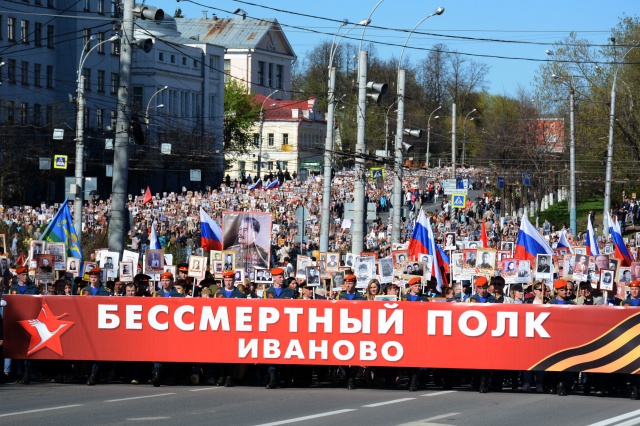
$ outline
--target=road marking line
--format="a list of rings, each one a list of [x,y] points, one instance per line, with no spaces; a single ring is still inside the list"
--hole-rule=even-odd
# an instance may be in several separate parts
[[[446,413],[448,414],[444,414],[431,417],[423,420],[426,421],[424,422],[438,420],[444,418],[460,414],[461,413]]]
[[[391,404],[409,401],[411,400],[415,400],[417,398],[401,398],[403,399],[399,399],[381,402],[372,404],[364,405],[362,407],[372,408],[375,407]]]
[[[640,424],[640,418],[634,418],[632,419],[622,423],[619,423],[615,426],[638,426],[636,425]]]
[[[205,391],[213,390],[217,390],[224,389],[221,387],[206,387],[204,388],[192,389],[188,391],[194,392]]]
[[[630,418],[635,416],[640,415],[640,409],[635,411],[624,414],[611,418],[589,425],[590,426],[604,426],[616,423],[616,422]]]
[[[175,395],[175,393],[165,393],[163,394],[157,394],[151,395],[141,396],[126,398],[108,400],[104,401],[106,402],[116,402],[141,399],[149,398],[158,397],[162,396]]]
[[[70,405],[54,407],[38,409],[10,413],[0,414],[0,417],[5,417],[18,415],[35,413],[53,410],[57,410],[76,407],[82,406],[85,404],[73,404],[75,405]]]
[[[152,421],[161,420],[170,419],[170,417],[143,417],[141,418],[127,418],[126,421]]]
[[[437,396],[441,395],[446,394],[457,392],[458,391],[452,390],[446,390],[448,391],[443,391],[431,393],[420,395],[426,397]]]
[[[268,423],[257,426],[274,426],[281,425],[309,420],[334,415],[341,414],[349,412],[356,411],[356,409],[342,409],[344,410],[339,410],[312,415],[285,420]]]

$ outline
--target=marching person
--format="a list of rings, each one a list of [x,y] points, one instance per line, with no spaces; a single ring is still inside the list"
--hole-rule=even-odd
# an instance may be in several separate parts
[[[236,288],[234,284],[235,278],[235,272],[232,270],[223,271],[223,288],[218,290],[215,295],[215,298],[246,298],[246,295]],[[220,374],[216,382],[216,386],[222,386],[229,387],[233,386],[233,377],[236,373],[237,369],[237,364],[220,364]]]
[[[340,292],[335,300],[346,300],[361,301],[366,300],[362,294],[356,290],[356,286],[357,278],[355,274],[350,274],[345,276],[344,280],[344,284],[345,290]],[[358,367],[354,366],[350,366],[346,368],[348,372],[347,388],[351,390],[355,389],[355,378],[357,373]]]
[[[101,270],[99,267],[95,267],[88,272],[89,278],[89,285],[87,286],[81,291],[81,295],[86,296],[111,296],[110,292],[101,284],[100,280]],[[95,362],[92,366],[90,374],[86,384],[91,387],[96,384],[103,366],[103,362]]]
[[[176,288],[173,285],[173,277],[172,272],[168,271],[160,274],[160,281],[162,288],[158,291],[154,293],[153,297],[184,297],[184,295],[178,292]],[[163,364],[159,362],[154,362],[152,370],[152,376],[151,380],[154,387],[159,387],[161,383],[162,379],[162,374]]]
[[[640,307],[640,279],[632,281],[629,285],[630,295],[622,302],[621,306]],[[631,396],[631,400],[636,400],[640,399],[640,376],[637,374],[632,374],[630,378]]]
[[[417,302],[429,302],[428,298],[422,295],[422,282],[420,277],[413,277],[408,281],[409,287],[409,292],[402,297],[402,301]],[[419,386],[419,379],[421,368],[411,368],[411,377],[409,387],[409,392],[414,392],[418,390]]]

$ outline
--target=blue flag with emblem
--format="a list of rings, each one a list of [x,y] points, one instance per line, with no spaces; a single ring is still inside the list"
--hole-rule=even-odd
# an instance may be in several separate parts
[[[82,251],[73,223],[68,203],[68,197],[61,206],[43,233],[41,237],[42,240],[52,243],[65,243],[67,256],[83,259]]]

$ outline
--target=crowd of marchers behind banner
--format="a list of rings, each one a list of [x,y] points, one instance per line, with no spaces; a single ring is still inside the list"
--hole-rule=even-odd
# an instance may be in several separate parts
[[[221,225],[222,211],[270,212],[274,227],[269,248],[272,284],[260,284],[247,277],[244,282],[232,281],[232,288],[243,297],[266,297],[280,274],[284,278],[281,287],[288,298],[375,300],[377,295],[394,296],[400,300],[487,303],[579,304],[603,306],[640,303],[640,263],[635,274],[635,238],[627,242],[634,261],[630,266],[616,260],[610,242],[602,238],[598,240],[599,249],[613,264],[613,290],[601,292],[599,270],[596,256],[587,258],[584,280],[574,279],[575,258],[559,248],[550,260],[549,276],[539,264],[530,264],[527,279],[509,279],[503,262],[512,259],[522,218],[505,214],[519,210],[519,205],[511,206],[484,186],[485,172],[479,169],[459,171],[481,195],[467,199],[464,209],[453,209],[442,188],[451,171],[444,169],[405,173],[402,201],[407,216],[401,221],[400,245],[391,247],[392,176],[366,182],[366,201],[375,205],[376,219],[367,224],[362,259],[374,255],[376,270],[382,268],[378,260],[392,257],[394,266],[391,280],[383,280],[382,271],[372,271],[363,287],[352,259],[347,258],[352,242],[346,208],[353,200],[353,173],[339,171],[333,181],[328,253],[320,253],[319,248],[323,181],[319,175],[302,181],[295,176],[266,176],[264,181],[279,179],[278,189],[249,188],[256,182],[249,176],[233,182],[228,177],[219,188],[177,193],[157,193],[149,198],[143,193],[129,196],[130,228],[127,240],[128,249],[144,253],[149,247],[150,230],[155,227],[161,248],[172,254],[177,276],[165,276],[158,283],[139,269],[132,283],[118,279],[96,280],[97,271],[75,279],[65,271],[57,271],[57,280],[42,283],[30,274],[27,249],[31,240],[37,240],[58,206],[2,207],[0,218],[8,228],[0,261],[3,293],[67,295],[87,294],[101,288],[110,296],[153,296],[226,297],[224,275],[207,271],[204,280],[189,278],[187,264],[190,255],[200,254],[200,207]],[[481,392],[508,389],[566,394],[572,390],[588,393],[592,390],[599,396],[631,393],[632,398],[638,399],[637,379],[624,376],[582,373],[573,375],[538,372],[466,372],[450,370],[419,370],[292,366],[280,368],[276,375],[261,366],[240,366],[231,370],[215,365],[171,365],[164,370],[138,363],[115,363],[97,372],[93,364],[62,362],[40,366],[5,359],[3,378],[27,383],[38,378],[62,381],[86,380],[93,385],[99,380],[124,380],[128,383],[180,383],[230,385],[237,383],[268,383],[268,388],[326,382],[368,386],[404,387],[414,391],[421,387],[470,385]],[[438,281],[430,266],[412,264],[416,259],[399,262],[394,256],[406,249],[421,208],[428,214],[435,238],[450,257],[451,269],[442,267],[448,286]],[[83,207],[83,239],[107,234],[110,201],[96,201]],[[573,236],[565,224],[552,224],[543,219],[538,231],[554,250],[563,235],[579,254],[586,245],[583,233]],[[477,247],[496,250],[487,274],[469,273],[464,269],[467,253],[478,254],[476,269],[481,261]],[[613,212],[619,223],[635,225],[639,210],[635,200],[623,199]],[[321,286],[309,286],[304,270],[299,270],[299,258],[310,258],[312,266],[321,263]],[[342,283],[335,283],[325,254],[338,252]],[[302,206],[309,211],[303,224],[299,224],[295,211]],[[96,250],[85,250],[85,261],[95,260]],[[453,258],[458,254],[464,263],[457,272]],[[419,275],[406,269],[411,267],[421,268]],[[628,268],[630,278],[622,282]],[[304,237],[298,237],[303,226]]]

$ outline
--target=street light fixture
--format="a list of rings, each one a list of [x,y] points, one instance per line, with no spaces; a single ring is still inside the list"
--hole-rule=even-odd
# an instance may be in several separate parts
[[[82,229],[82,212],[84,193],[84,144],[83,140],[84,126],[84,109],[85,105],[84,90],[84,80],[85,76],[82,72],[83,67],[87,58],[96,48],[105,43],[115,41],[119,39],[119,35],[114,35],[108,39],[100,42],[87,51],[87,49],[91,42],[96,38],[92,34],[82,48],[77,74],[78,78],[77,93],[76,99],[77,103],[76,130],[76,155],[75,178],[74,218],[74,226],[78,240],[78,244],[80,244]]]
[[[264,118],[265,120],[264,108],[265,104],[268,99],[280,90],[276,89],[267,96],[262,103],[260,112],[261,116],[260,131],[259,147],[258,160],[257,175],[257,179],[261,179],[261,168],[262,156],[263,136]]]
[[[463,168],[465,164],[466,154],[466,121],[470,114],[477,111],[477,109],[475,108],[469,112],[465,117],[463,121],[463,143],[462,162],[462,166]],[[475,120],[473,116],[470,120],[471,121]]]
[[[410,38],[418,26],[431,17],[436,15],[440,15],[444,12],[444,8],[438,7],[435,11],[431,13],[418,22],[411,30],[406,39],[401,52],[398,63],[397,91],[398,101],[397,127],[395,145],[394,181],[393,194],[393,202],[392,239],[392,243],[400,243],[400,234],[402,207],[402,171],[403,155],[402,151],[403,145],[404,113],[405,70],[402,69],[402,58],[408,42]]]
[[[151,103],[155,96],[169,88],[168,86],[165,86],[155,92],[150,98],[147,105],[145,115],[145,121],[147,126],[149,126],[150,118],[149,114],[149,110],[151,105]],[[161,105],[156,106],[156,108],[164,108],[164,104],[159,104]]]
[[[434,113],[442,108],[442,106],[438,106],[437,108],[433,110],[429,116],[428,120],[427,131],[427,143],[426,162],[426,166],[427,170],[429,168],[430,146],[430,136],[431,130],[430,121]],[[434,119],[437,119],[441,116],[435,116]]]

